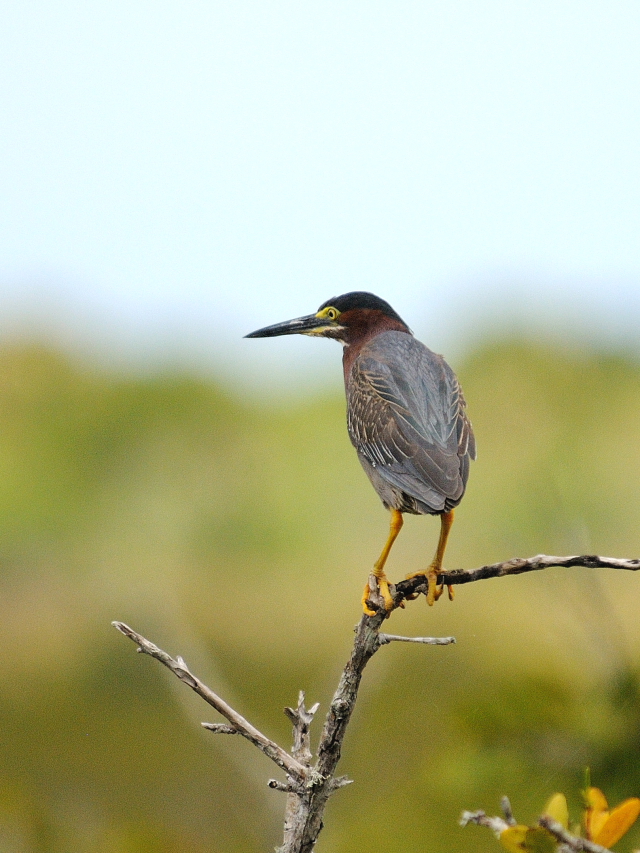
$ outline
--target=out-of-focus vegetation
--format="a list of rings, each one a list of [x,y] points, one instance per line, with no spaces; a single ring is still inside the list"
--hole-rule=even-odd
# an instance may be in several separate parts
[[[610,849],[630,830],[640,814],[640,797],[629,798],[611,809],[603,792],[588,785],[581,793],[583,801],[583,811],[580,819],[576,820],[570,816],[567,800],[563,793],[555,793],[543,808],[540,818],[533,825],[517,824],[512,816],[509,826],[502,818],[502,827],[490,819],[489,826],[498,836],[501,845],[510,853],[555,853],[559,850],[558,837],[542,824],[543,818],[550,818],[572,837],[562,846],[569,850],[583,849],[578,839],[585,839],[602,848]],[[470,822],[487,826],[485,812],[481,811],[474,813],[465,813],[461,821],[466,825]]]
[[[47,348],[8,346],[0,351],[0,846],[3,853],[247,853],[272,849],[279,841],[284,797],[265,786],[274,768],[248,744],[203,732],[198,721],[216,716],[151,660],[139,658],[109,622],[123,619],[172,653],[182,654],[192,668],[265,732],[287,745],[291,735],[281,707],[294,702],[300,687],[326,708],[349,650],[363,584],[386,536],[388,519],[347,441],[342,393],[278,406],[254,406],[205,381],[177,373],[139,379],[103,375]],[[577,569],[549,571],[459,587],[454,604],[444,600],[428,610],[423,597],[391,617],[395,632],[456,635],[454,648],[389,646],[370,663],[340,769],[356,781],[332,800],[318,852],[493,851],[495,842],[483,830],[456,826],[463,807],[497,812],[499,795],[508,793],[521,820],[534,816],[550,790],[575,790],[585,764],[613,802],[640,792],[640,575]],[[536,553],[598,553],[632,558],[640,553],[640,364],[628,358],[506,341],[479,349],[458,368],[478,438],[479,454],[449,542],[447,567],[466,567]],[[409,517],[387,567],[392,580],[427,564],[436,542],[437,519]],[[640,842],[636,827],[624,840],[625,850]]]

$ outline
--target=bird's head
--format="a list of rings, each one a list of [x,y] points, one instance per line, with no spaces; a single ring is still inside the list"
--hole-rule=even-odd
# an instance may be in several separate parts
[[[269,337],[293,334],[301,334],[331,338],[348,345],[383,331],[392,329],[411,333],[406,324],[386,301],[370,293],[357,291],[345,294],[331,299],[322,304],[316,313],[304,316],[263,328],[246,335],[247,338]]]

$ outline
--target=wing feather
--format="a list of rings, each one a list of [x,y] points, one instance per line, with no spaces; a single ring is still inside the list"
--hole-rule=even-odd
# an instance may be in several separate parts
[[[381,497],[386,485],[399,492],[398,503],[404,505],[403,511],[441,512],[457,505],[463,495],[468,475],[469,460],[475,457],[475,442],[471,426],[465,411],[465,401],[457,378],[445,361],[407,333],[390,331],[377,336],[363,348],[353,364],[348,385],[348,426],[350,438]],[[375,470],[377,477],[373,477],[365,462]],[[383,481],[378,489],[377,476]]]

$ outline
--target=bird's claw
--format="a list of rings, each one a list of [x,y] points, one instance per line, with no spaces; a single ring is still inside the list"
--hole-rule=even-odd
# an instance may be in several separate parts
[[[363,611],[366,616],[375,616],[378,612],[369,608],[369,602],[375,605],[375,601],[371,601],[371,596],[377,592],[378,596],[382,599],[382,603],[386,612],[391,612],[396,606],[394,599],[391,594],[389,588],[389,583],[386,577],[378,577],[372,574],[369,581],[365,586],[362,598]]]
[[[428,605],[431,606],[440,598],[444,590],[444,583],[438,584],[438,576],[441,572],[441,568],[430,567],[426,572],[418,572],[407,575],[406,579],[410,579],[416,577],[425,577],[427,582],[428,587],[426,595]],[[447,585],[448,594],[449,600],[453,601],[455,593],[452,585]],[[407,600],[411,600],[416,598],[418,594],[414,593],[406,596]]]
[[[437,584],[437,575],[434,576],[428,575],[428,584],[427,603],[431,606],[439,599],[444,591],[444,583]],[[453,601],[455,596],[455,592],[452,585],[447,585],[448,597],[450,601]]]
[[[443,584],[437,584],[437,572],[429,572],[427,575],[428,584],[427,599],[427,604],[431,607],[439,599],[442,594],[444,586]]]

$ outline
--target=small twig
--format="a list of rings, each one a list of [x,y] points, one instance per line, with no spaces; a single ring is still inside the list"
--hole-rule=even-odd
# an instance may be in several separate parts
[[[383,633],[378,633],[378,641],[380,645],[384,645],[394,641],[435,645],[446,645],[455,644],[456,640],[455,637],[408,637]]]
[[[571,850],[580,853],[585,850],[588,853],[612,853],[608,849],[586,839],[575,836],[570,833],[558,822],[546,815],[542,815],[539,819],[538,823],[554,836],[560,842]]]
[[[333,782],[333,786],[334,790],[337,790],[348,785],[353,784],[353,780],[352,780],[345,776],[341,776],[343,777],[338,777],[334,778]]]
[[[312,755],[310,747],[310,727],[315,714],[319,707],[319,703],[315,703],[310,709],[306,709],[305,704],[305,695],[304,691],[299,691],[298,704],[296,709],[285,707],[284,712],[293,725],[294,743],[292,751],[293,756],[304,765],[307,767],[311,764]]]
[[[270,779],[267,784],[269,788],[283,792],[290,793],[292,789],[287,785],[279,781],[280,780]]]
[[[502,810],[507,824],[510,826],[514,826],[518,824],[514,817],[510,800],[507,796],[503,796],[500,801]]]
[[[493,817],[487,816],[483,810],[478,810],[474,812],[464,811],[459,820],[460,826],[464,827],[471,823],[489,828],[498,836],[510,826],[504,819],[497,817]]]
[[[232,735],[239,734],[239,731],[235,727],[224,724],[217,724],[205,722],[201,723],[202,727],[216,734],[223,734]]]
[[[161,649],[125,624],[117,621],[112,623],[119,631],[139,645],[139,651],[149,655],[163,664],[230,722],[237,731],[251,742],[295,780],[301,784],[306,780],[307,768],[300,762],[273,741],[268,738],[252,725],[190,672],[182,658],[174,659]]]

